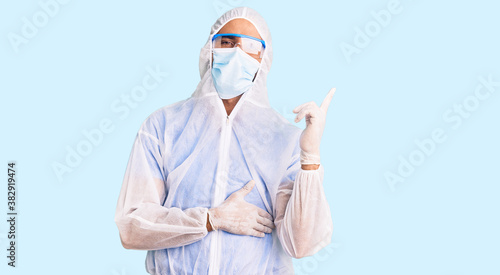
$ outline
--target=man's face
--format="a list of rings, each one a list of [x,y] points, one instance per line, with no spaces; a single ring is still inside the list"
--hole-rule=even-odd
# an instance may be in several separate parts
[[[262,40],[262,38],[255,27],[252,23],[245,19],[239,18],[230,21],[223,26],[217,34],[223,34],[228,33],[241,34],[251,36]],[[249,54],[260,63],[262,59],[257,55],[255,55]],[[237,40],[242,38],[235,37],[234,39]],[[239,41],[231,41],[234,43],[239,43]]]

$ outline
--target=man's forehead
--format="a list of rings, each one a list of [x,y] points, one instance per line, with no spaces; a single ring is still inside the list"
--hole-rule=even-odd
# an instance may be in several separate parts
[[[242,34],[262,39],[255,26],[249,21],[245,19],[241,18],[237,18],[227,22],[220,30],[217,34],[231,33]]]

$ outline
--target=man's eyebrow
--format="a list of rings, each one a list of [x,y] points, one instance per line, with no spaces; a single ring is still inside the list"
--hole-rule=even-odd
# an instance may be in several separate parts
[[[222,35],[221,38],[232,39],[233,39],[233,40],[237,38],[237,36],[231,35]]]

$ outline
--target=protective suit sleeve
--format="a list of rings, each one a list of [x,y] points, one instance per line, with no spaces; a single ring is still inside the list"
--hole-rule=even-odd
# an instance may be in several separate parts
[[[287,170],[287,176],[285,176],[278,189],[276,200],[276,214],[275,221],[278,237],[286,253],[292,257],[299,258],[311,256],[330,243],[333,230],[333,224],[329,206],[325,196],[322,184],[323,181],[324,169],[321,164],[318,170],[302,170],[300,167],[300,162],[297,157],[295,161]],[[295,173],[295,180],[292,179]]]
[[[139,131],[132,149],[119,198],[115,215],[115,221],[118,227],[123,246],[128,249],[149,250],[155,250],[183,246],[198,241],[207,235],[206,223],[208,209],[201,207],[190,208],[183,210],[176,208],[167,208],[162,205],[166,197],[163,173],[163,164],[159,142],[156,137],[146,132]]]

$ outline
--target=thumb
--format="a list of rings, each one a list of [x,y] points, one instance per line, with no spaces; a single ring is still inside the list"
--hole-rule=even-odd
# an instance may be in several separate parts
[[[237,194],[244,197],[245,196],[250,193],[254,186],[255,186],[255,182],[254,180],[250,180],[245,186],[243,186],[240,190],[236,191]]]

